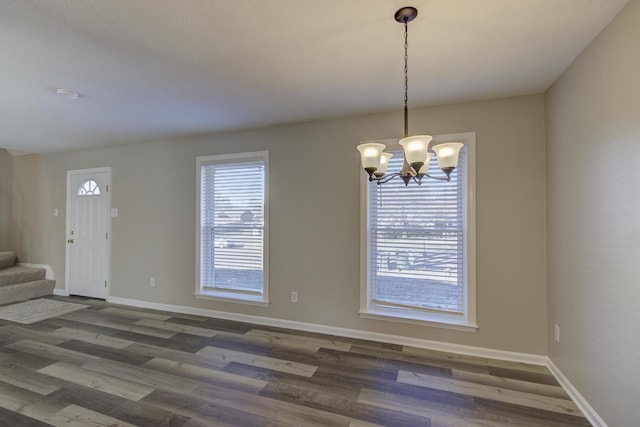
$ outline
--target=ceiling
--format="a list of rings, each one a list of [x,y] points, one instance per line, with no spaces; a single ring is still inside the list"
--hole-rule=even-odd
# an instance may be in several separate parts
[[[4,95],[0,102],[0,146],[16,152],[48,153],[83,148],[147,141],[382,111],[401,110],[403,99],[403,27],[392,19],[396,9],[409,5],[417,7],[420,15],[409,26],[409,107],[434,105],[544,92],[624,5],[624,0],[362,0],[0,0],[0,84]],[[81,94],[76,101],[55,94],[55,88],[72,88]]]

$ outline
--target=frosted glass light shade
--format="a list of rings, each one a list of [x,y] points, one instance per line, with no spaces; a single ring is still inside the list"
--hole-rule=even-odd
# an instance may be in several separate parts
[[[432,136],[426,135],[415,135],[417,136],[412,136],[401,139],[399,142],[403,149],[405,161],[410,165],[417,163],[426,163],[429,142],[433,139]]]
[[[357,146],[357,148],[361,155],[362,166],[366,169],[371,168],[378,169],[380,165],[382,151],[387,147],[383,144],[377,143],[364,143]]]
[[[378,174],[385,174],[387,170],[389,164],[389,160],[393,157],[393,154],[389,153],[383,153],[385,152],[381,153],[380,164],[375,173]]]
[[[425,175],[428,174],[429,168],[430,163],[433,156],[433,153],[429,152],[427,154],[427,159],[423,166],[420,169],[418,173],[421,174]]]
[[[449,142],[448,143],[444,143],[431,147],[436,154],[438,162],[439,169],[454,168],[457,166],[458,162],[459,153],[464,144],[459,142]]]

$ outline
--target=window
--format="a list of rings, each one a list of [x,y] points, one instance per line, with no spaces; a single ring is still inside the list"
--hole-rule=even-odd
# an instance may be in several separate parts
[[[238,154],[201,157],[197,157],[198,202],[197,211],[197,272],[196,296],[215,299],[261,305],[268,305],[268,259],[267,255],[268,217],[267,201],[268,177],[268,152],[253,152]]]
[[[457,329],[475,331],[475,268],[474,155],[475,133],[437,136],[432,144],[449,141],[461,141],[466,144],[461,151],[458,167],[453,171],[450,182],[424,178],[421,186],[411,182],[407,187],[398,177],[380,186],[363,178],[362,219],[361,317],[440,326]],[[389,171],[394,172],[401,169],[403,159],[401,147],[389,149],[394,155],[390,162]],[[428,171],[432,176],[444,176],[437,165],[437,160],[433,158]]]
[[[79,186],[77,192],[77,196],[96,196],[101,194],[99,186],[94,180],[86,180]]]

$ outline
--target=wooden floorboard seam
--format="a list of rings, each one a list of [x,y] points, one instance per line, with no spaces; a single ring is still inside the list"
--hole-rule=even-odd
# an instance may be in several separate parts
[[[301,426],[411,426],[478,427],[591,425],[546,367],[326,335],[168,312],[119,306],[95,299],[56,296],[51,299],[88,304],[87,308],[32,324],[18,324],[4,320],[0,322],[0,426],[91,426]]]

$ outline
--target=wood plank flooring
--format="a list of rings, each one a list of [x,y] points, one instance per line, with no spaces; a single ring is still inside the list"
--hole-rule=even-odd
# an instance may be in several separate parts
[[[202,317],[112,305],[101,301],[75,297],[50,297],[59,300],[87,304],[91,307],[30,325],[20,325],[0,319],[0,426],[283,426],[444,426],[448,427],[497,426],[586,426],[590,425],[545,367],[444,353],[389,344],[308,333]]]

